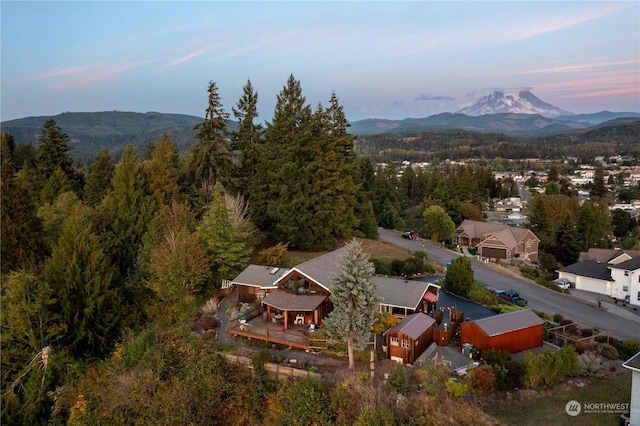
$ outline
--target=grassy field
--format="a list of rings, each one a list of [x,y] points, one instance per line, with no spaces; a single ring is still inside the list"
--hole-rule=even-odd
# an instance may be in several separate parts
[[[412,253],[408,250],[384,241],[359,238],[357,240],[361,243],[364,251],[370,255],[370,257],[381,258],[387,258],[392,259],[397,258],[405,261]],[[304,261],[311,259],[326,253],[327,252],[305,252],[293,250],[289,250],[287,256],[289,259],[293,258]],[[339,241],[339,247],[342,247],[345,243],[345,241]]]
[[[584,426],[617,425],[620,413],[584,413],[584,405],[594,403],[629,403],[631,390],[631,374],[626,369],[625,373],[593,382],[582,388],[572,390],[561,395],[539,398],[534,400],[514,402],[509,404],[504,403],[487,408],[486,412],[505,424],[516,426],[521,425],[577,425]],[[576,416],[572,417],[567,414],[565,408],[568,401],[578,401],[582,407],[582,412]]]

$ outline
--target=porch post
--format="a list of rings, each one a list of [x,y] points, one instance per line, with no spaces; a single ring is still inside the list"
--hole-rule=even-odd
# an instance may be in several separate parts
[[[285,330],[288,329],[288,310],[285,310],[284,313],[284,328]]]

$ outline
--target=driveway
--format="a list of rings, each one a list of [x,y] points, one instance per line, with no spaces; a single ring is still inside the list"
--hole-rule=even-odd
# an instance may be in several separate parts
[[[522,297],[528,300],[528,305],[531,309],[550,314],[560,313],[567,319],[587,325],[593,325],[602,330],[607,330],[612,336],[622,340],[631,338],[640,340],[640,315],[634,311],[617,309],[615,305],[605,300],[600,309],[595,302],[581,293],[579,297],[569,294],[559,293],[539,285],[495,264],[485,264],[472,258],[474,277],[477,281],[492,289],[509,289],[517,291]],[[380,239],[412,251],[425,251],[430,260],[443,265],[460,256],[464,255],[428,242],[424,243],[418,240],[410,240],[402,238],[399,232],[379,228]]]

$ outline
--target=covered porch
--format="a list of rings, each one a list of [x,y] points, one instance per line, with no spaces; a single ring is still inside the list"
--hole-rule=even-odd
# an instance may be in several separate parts
[[[228,325],[228,332],[234,336],[240,336],[307,350],[309,349],[326,347],[326,341],[323,339],[313,339],[313,334],[315,327],[311,324],[291,324],[285,328],[284,318],[278,318],[274,323],[273,319],[268,320],[265,315],[260,315],[248,320],[231,321]],[[274,318],[277,314],[272,315]]]

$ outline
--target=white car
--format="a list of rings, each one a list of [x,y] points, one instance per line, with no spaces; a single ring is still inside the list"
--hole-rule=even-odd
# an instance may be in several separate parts
[[[554,281],[554,283],[555,285],[564,290],[569,289],[570,287],[570,282],[568,279],[564,278],[561,278]]]

